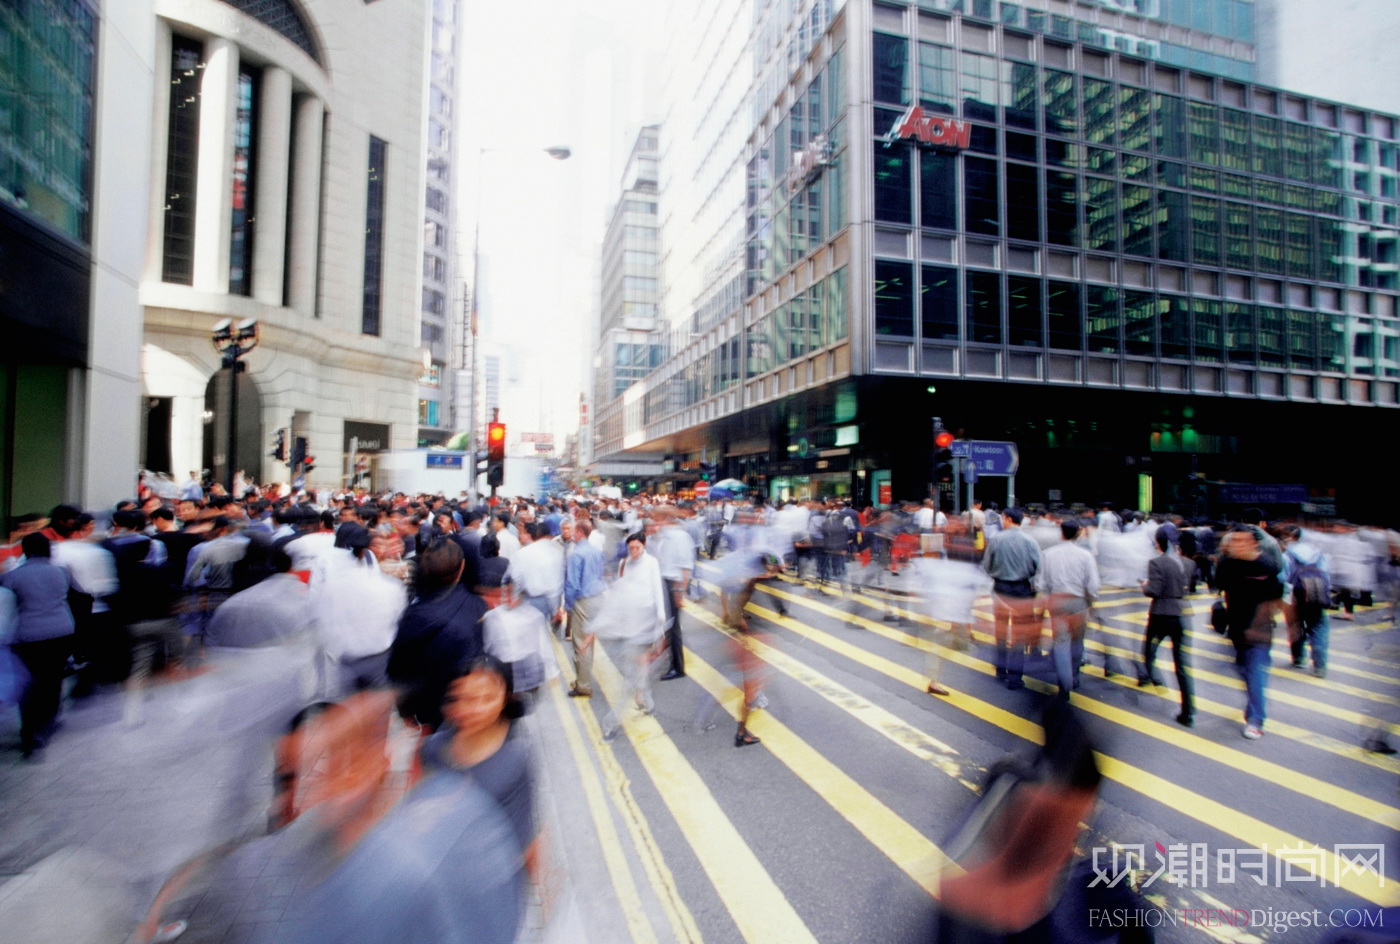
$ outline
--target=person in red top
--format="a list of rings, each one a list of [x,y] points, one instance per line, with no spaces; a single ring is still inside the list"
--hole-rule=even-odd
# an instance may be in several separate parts
[[[40,531],[52,542],[59,542],[69,539],[77,528],[78,520],[82,513],[80,509],[66,504],[60,504],[51,511],[49,518],[49,525]]]
[[[9,535],[9,542],[0,546],[0,575],[12,569],[21,563],[23,556],[21,542],[26,535],[45,528],[48,520],[35,512],[15,517],[13,528]]]

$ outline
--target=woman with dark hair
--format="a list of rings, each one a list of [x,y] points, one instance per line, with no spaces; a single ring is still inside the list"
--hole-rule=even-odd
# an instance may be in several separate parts
[[[442,707],[444,726],[424,743],[420,755],[425,776],[435,772],[456,772],[468,777],[498,801],[521,844],[522,864],[532,878],[537,878],[539,836],[534,814],[534,778],[528,742],[512,723],[523,714],[523,705],[514,695],[511,667],[490,655],[483,655],[466,662],[449,685]]]

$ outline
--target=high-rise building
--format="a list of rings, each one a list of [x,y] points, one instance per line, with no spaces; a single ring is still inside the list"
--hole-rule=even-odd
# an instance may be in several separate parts
[[[431,12],[431,44],[427,71],[428,117],[421,307],[420,341],[427,354],[427,366],[418,382],[418,446],[442,444],[456,427],[469,428],[465,410],[459,420],[457,405],[466,401],[455,390],[458,383],[470,383],[469,327],[458,292],[456,237],[454,208],[458,187],[454,124],[457,90],[458,22],[460,18],[460,0],[433,0]]]
[[[147,402],[147,464],[173,471],[208,468],[221,478],[227,470],[228,379],[210,340],[210,328],[219,319],[257,319],[262,335],[238,381],[236,464],[257,480],[288,479],[288,469],[267,454],[273,431],[287,426],[319,460],[308,484],[345,482],[351,440],[363,456],[416,443],[415,386],[424,369],[420,348],[425,169],[423,136],[429,13],[427,0],[347,5],[330,0],[193,0],[142,12],[154,37],[156,75],[147,264],[139,286],[145,317],[143,378]]]
[[[154,17],[135,16],[123,5],[37,0],[0,5],[0,34],[5,37],[0,63],[0,523],[17,514],[44,512],[63,500],[101,509],[134,492],[141,435],[141,309],[138,294],[148,210],[143,186],[150,152]],[[101,89],[122,90],[98,96]]]
[[[600,434],[607,441],[618,441],[622,423],[623,396],[627,389],[661,365],[667,336],[660,315],[660,282],[658,182],[658,126],[642,127],[626,163],[620,195],[608,223],[602,252],[600,323],[592,369],[592,401],[600,405],[597,417]],[[590,456],[592,474],[606,476],[623,476],[651,466],[659,471],[659,464],[644,456],[625,457],[609,453]]]
[[[1015,478],[983,476],[975,490],[987,498],[1192,508],[1199,476],[1224,484],[1214,498],[1355,509],[1374,495],[1376,471],[1303,444],[1322,428],[1344,443],[1370,435],[1400,407],[1400,333],[1396,266],[1400,124],[1393,115],[1253,84],[1253,3],[1108,0],[735,3],[685,11],[670,110],[662,124],[663,300],[678,345],[665,364],[627,392],[620,434],[597,445],[673,455],[683,470],[703,456],[772,495],[842,494],[864,503],[952,490],[929,474],[932,418],[971,440],[1015,443],[1021,460]]]

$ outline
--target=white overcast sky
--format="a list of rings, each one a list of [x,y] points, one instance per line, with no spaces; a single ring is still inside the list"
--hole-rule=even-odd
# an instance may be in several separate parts
[[[658,0],[539,0],[526,4],[466,0],[461,30],[462,76],[459,116],[459,238],[463,278],[470,281],[478,148],[490,148],[480,164],[483,283],[480,312],[483,335],[521,355],[510,372],[519,379],[504,390],[502,418],[515,431],[554,432],[558,440],[577,428],[577,407],[595,342],[589,331],[598,302],[597,274],[606,216],[618,196],[623,162],[640,126],[661,118],[659,57],[648,50],[659,45],[665,3]],[[544,147],[568,145],[573,157],[558,163],[543,154]]]

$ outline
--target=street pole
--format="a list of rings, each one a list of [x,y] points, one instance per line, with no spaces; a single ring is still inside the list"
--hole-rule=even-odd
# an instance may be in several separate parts
[[[225,365],[229,371],[229,418],[228,441],[226,452],[225,484],[229,495],[236,498],[234,494],[234,481],[237,467],[238,391],[237,377],[239,370],[240,362],[234,353],[225,353]]]

